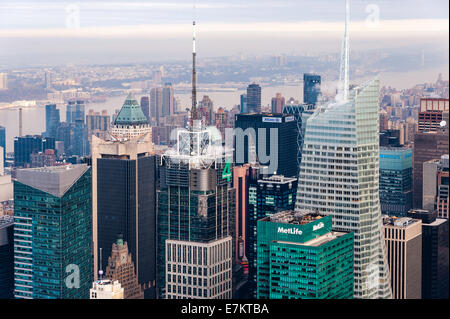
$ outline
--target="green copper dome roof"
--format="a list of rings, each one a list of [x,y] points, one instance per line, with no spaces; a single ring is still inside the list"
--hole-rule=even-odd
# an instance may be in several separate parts
[[[129,125],[148,124],[147,119],[142,110],[140,106],[134,96],[130,93],[127,97],[117,117],[114,122],[115,125]]]

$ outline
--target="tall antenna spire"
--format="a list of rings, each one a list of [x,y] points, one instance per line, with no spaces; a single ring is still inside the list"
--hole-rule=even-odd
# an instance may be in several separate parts
[[[191,117],[191,121],[197,120],[197,111],[196,107],[197,103],[196,88],[196,48],[195,44],[196,40],[196,33],[195,12],[195,4],[194,6],[194,10],[193,29],[193,45],[192,56],[193,60],[192,65],[193,63],[192,76],[192,100]]]
[[[347,0],[345,2],[345,26],[344,37],[342,47],[341,58],[340,73],[339,86],[339,92],[345,102],[348,99],[349,91],[349,40],[348,29],[350,12],[349,7],[349,1]]]

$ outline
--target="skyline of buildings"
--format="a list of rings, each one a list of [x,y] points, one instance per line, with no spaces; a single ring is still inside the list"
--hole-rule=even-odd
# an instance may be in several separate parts
[[[167,69],[161,67],[138,85],[144,94],[139,102],[132,90],[116,113],[85,111],[90,95],[82,90],[59,96],[65,104],[66,121],[62,123],[56,102],[45,105],[46,126],[41,135],[22,135],[22,106],[19,110],[19,136],[14,138],[14,155],[7,155],[6,170],[0,160],[0,191],[14,186],[12,193],[0,196],[0,279],[6,286],[0,293],[19,299],[311,299],[448,299],[448,96],[448,83],[439,78],[433,86],[400,93],[391,88],[381,88],[378,76],[358,85],[350,80],[349,57],[349,8],[346,0],[346,18],[337,94],[328,95],[322,84],[322,73],[304,73],[303,103],[277,92],[267,105],[262,102],[261,78],[253,77],[233,108],[225,109],[206,93],[198,100],[196,49],[195,19],[193,23],[192,70],[186,74],[191,80],[191,106],[184,111],[180,109]],[[54,72],[45,70],[43,88],[56,96],[60,81]],[[284,57],[273,60],[277,67],[288,66],[288,59]]]

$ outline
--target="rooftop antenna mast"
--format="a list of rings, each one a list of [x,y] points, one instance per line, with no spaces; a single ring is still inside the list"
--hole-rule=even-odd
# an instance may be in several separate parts
[[[340,70],[340,74],[339,85],[340,85],[339,92],[342,96],[344,101],[348,100],[349,92],[349,40],[348,29],[350,13],[349,6],[349,0],[345,0],[345,26],[344,37],[342,47]]]
[[[197,102],[197,98],[196,93],[197,95],[196,82],[196,32],[195,11],[195,4],[194,6],[194,10],[193,29],[193,39],[192,56],[193,60],[192,65],[193,65],[192,74],[192,99],[191,116],[191,120],[193,124],[193,121],[197,120],[197,107],[196,109]]]
[[[103,280],[103,276],[102,263],[102,248],[98,248],[100,249],[100,265],[99,263],[100,270],[98,271],[100,278],[100,280]]]

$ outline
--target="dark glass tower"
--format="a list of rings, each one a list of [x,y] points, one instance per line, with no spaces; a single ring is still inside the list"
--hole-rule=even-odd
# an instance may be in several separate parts
[[[137,159],[128,159],[108,155],[97,159],[97,186],[98,246],[103,250],[102,269],[106,269],[107,259],[111,254],[111,246],[117,239],[120,234],[127,243],[136,267],[136,272],[140,283],[149,286],[155,279],[156,240],[155,185],[155,156],[144,156]],[[154,288],[144,290],[147,298],[155,298]]]
[[[261,87],[257,84],[250,84],[247,88],[247,93],[246,97],[247,105],[247,112],[250,113],[260,113],[261,111]]]
[[[256,151],[257,159],[261,165],[269,166],[269,175],[274,173],[288,177],[297,177],[298,165],[297,167],[298,145],[297,141],[298,137],[298,129],[294,116],[287,115],[261,114],[236,114],[235,129],[241,128],[243,134],[246,135],[247,129],[254,130],[254,144]],[[235,155],[235,163],[238,165],[251,162],[248,156],[249,144],[249,136],[243,136],[236,132],[235,146],[236,152],[243,152],[243,162],[237,153]],[[263,162],[265,156],[270,156],[270,162],[274,154],[270,154],[272,149],[277,151],[276,158],[272,159],[277,161],[275,167],[269,165],[269,162]]]
[[[0,154],[0,156],[3,156],[4,158],[4,165],[6,162],[6,128],[2,126],[0,126],[0,147],[4,148],[3,149],[3,154]]]
[[[28,135],[24,137],[15,137],[14,142],[14,166],[19,167],[23,167],[31,164],[31,160],[30,155],[35,152],[43,152],[48,149],[55,149],[55,139],[50,137],[49,138],[45,138],[39,135]]]
[[[437,218],[436,211],[432,212],[425,210],[418,210],[412,210],[408,213],[408,217],[422,220],[422,299],[449,299],[449,220]]]
[[[110,136],[105,140],[92,136],[92,145],[93,188],[94,248],[94,263],[96,271],[106,269],[107,261],[111,254],[112,245],[120,235],[127,243],[136,271],[139,283],[144,288],[144,298],[155,298],[156,270],[156,160],[151,139],[151,133],[146,118],[134,97],[130,94],[125,101],[111,129]],[[102,261],[101,266],[99,252],[102,248]]]
[[[21,299],[89,299],[89,289],[93,280],[92,253],[92,217],[91,194],[91,170],[86,164],[81,165],[59,166],[17,170],[17,179],[14,183],[14,223],[14,237],[15,297]]]
[[[304,79],[303,95],[304,103],[306,104],[310,104],[314,105],[318,102],[318,98],[321,93],[320,87],[321,81],[321,77],[320,75],[308,74],[304,74],[304,76],[303,81]]]
[[[159,298],[231,298],[232,241],[234,221],[235,190],[231,186],[231,170],[230,153],[227,158],[224,153],[209,154],[210,150],[208,146],[209,132],[199,126],[191,131],[180,131],[176,152],[169,152],[162,156],[159,168],[160,178],[160,187],[158,194],[158,282]],[[208,259],[208,255],[215,252],[221,254]],[[202,125],[196,120],[193,125]],[[220,264],[220,269],[212,266]],[[183,282],[177,280],[183,276]],[[217,280],[219,275],[222,280]]]
[[[50,137],[55,138],[57,137],[57,133],[60,122],[60,113],[59,109],[56,108],[56,104],[49,104],[45,106],[46,112],[46,131],[44,134],[45,137]]]
[[[12,216],[5,215],[0,217],[0,299],[13,299],[14,281],[14,247],[13,232],[14,224]]]
[[[250,287],[255,288],[257,280],[256,274],[257,262],[257,221],[261,219],[281,211],[294,209],[297,189],[297,178],[285,178],[284,176],[274,175],[269,177],[260,176],[259,180],[250,182],[249,193],[249,211],[247,219],[247,242],[248,248],[246,251],[249,264],[249,277]],[[254,289],[252,293],[257,293]]]

